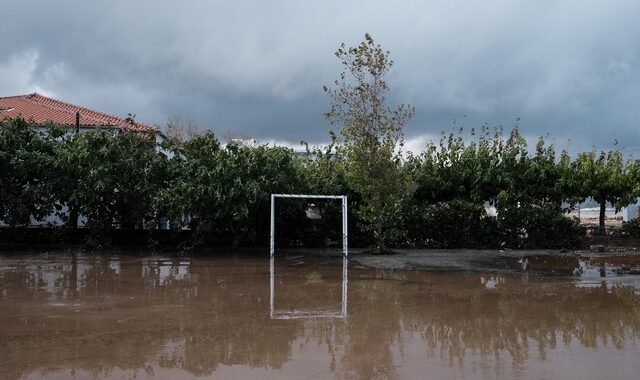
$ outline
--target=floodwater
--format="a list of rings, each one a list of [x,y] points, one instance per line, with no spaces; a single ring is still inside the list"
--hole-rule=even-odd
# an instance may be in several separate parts
[[[640,375],[640,293],[638,276],[600,276],[584,268],[573,275],[549,275],[518,272],[365,269],[334,258],[285,257],[272,262],[266,257],[195,257],[59,255],[7,256],[0,256],[0,379],[14,379],[388,379],[637,379]]]

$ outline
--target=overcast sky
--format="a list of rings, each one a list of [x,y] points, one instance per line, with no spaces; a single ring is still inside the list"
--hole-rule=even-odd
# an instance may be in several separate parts
[[[328,0],[140,1],[3,0],[0,12],[0,96],[36,92],[119,116],[135,112],[139,121],[163,125],[169,116],[189,120],[218,133],[230,130],[264,140],[326,142],[329,123],[322,117],[330,105],[321,87],[337,78],[342,68],[333,54],[340,44],[358,45],[366,31],[390,53],[396,63],[389,77],[391,103],[411,103],[418,113],[404,131],[413,150],[442,130],[451,130],[453,120],[469,129],[483,124],[511,126],[519,117],[522,131],[529,137],[551,134],[561,149],[609,148],[617,138],[631,153],[640,143],[640,1],[551,0],[339,1]]]

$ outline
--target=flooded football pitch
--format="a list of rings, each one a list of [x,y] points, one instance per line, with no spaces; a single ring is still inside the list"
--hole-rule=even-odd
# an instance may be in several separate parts
[[[526,268],[433,270],[366,268],[355,260],[348,262],[339,257],[279,256],[272,262],[267,255],[172,256],[107,254],[48,254],[28,255],[0,255],[0,379],[502,379],[637,379],[640,373],[640,276],[631,270],[619,275],[603,264],[597,269],[581,261],[572,272],[534,271]]]

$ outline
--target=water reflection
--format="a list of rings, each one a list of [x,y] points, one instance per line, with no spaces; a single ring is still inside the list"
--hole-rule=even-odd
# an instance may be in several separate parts
[[[219,257],[214,259],[198,257],[73,256],[57,257],[0,257],[0,372],[3,378],[191,378],[199,375],[220,378],[421,378],[428,376],[435,378],[634,378],[640,370],[640,298],[635,287],[626,285],[629,279],[592,279],[587,287],[583,278],[507,275],[490,273],[359,270],[348,266],[304,259],[270,263],[268,258]],[[347,274],[348,278],[348,318],[272,319],[274,313],[308,309],[321,316],[324,309],[347,314]]]
[[[276,307],[276,259],[272,254],[270,257],[270,319],[277,319],[323,318],[332,318],[343,319],[347,317],[348,294],[348,257],[342,257],[341,299],[339,308],[335,308],[326,305],[318,306],[318,297],[310,298],[305,296],[306,292],[313,294],[321,294],[328,295],[328,298],[332,298],[331,292],[336,289],[336,282],[332,283],[323,277],[321,273],[314,271],[305,275],[306,282],[303,286],[305,289],[300,288],[300,284],[292,283],[288,283],[282,280],[277,283],[284,289],[281,293],[285,293],[285,298],[293,298],[297,294],[304,295],[303,299],[298,301],[297,306],[295,303],[288,308],[284,309]],[[300,302],[307,303],[310,301],[316,301],[314,306],[300,307]],[[319,291],[307,288],[310,286],[320,287]],[[304,264],[304,261],[297,261],[295,257],[296,264]],[[283,260],[291,260],[291,258],[285,258]],[[286,266],[285,273],[287,273]]]

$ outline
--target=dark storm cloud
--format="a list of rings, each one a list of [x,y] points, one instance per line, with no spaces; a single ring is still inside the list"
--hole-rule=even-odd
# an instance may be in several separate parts
[[[626,146],[639,146],[637,102],[640,97],[640,28],[637,22],[640,6],[637,1],[405,1],[401,2],[349,1],[227,1],[103,1],[13,1],[3,2],[0,47],[0,94],[7,95],[35,91],[116,114],[135,113],[140,121],[163,124],[168,117],[178,116],[219,132],[234,130],[261,138],[296,143],[300,140],[325,141],[329,126],[322,116],[329,104],[320,87],[337,77],[341,69],[333,53],[340,43],[357,44],[366,31],[391,52],[396,64],[389,78],[392,88],[391,101],[415,104],[418,113],[405,130],[414,145],[451,127],[453,119],[469,128],[484,124],[510,126],[520,116],[522,130],[531,137],[551,134],[562,147],[571,138],[571,148],[609,147],[616,138]]]

